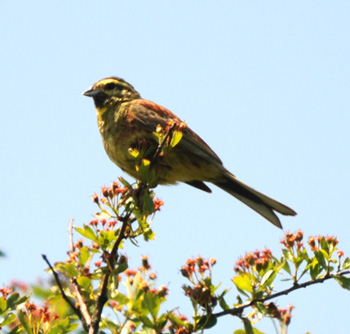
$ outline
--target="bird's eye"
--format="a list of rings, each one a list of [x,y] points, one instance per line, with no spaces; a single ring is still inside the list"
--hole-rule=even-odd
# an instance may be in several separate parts
[[[117,85],[114,83],[109,83],[105,85],[105,90],[109,91],[115,89]]]

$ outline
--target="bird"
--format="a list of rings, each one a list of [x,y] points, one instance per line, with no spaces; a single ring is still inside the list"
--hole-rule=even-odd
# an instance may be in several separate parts
[[[159,143],[154,137],[154,133],[159,125],[164,128],[171,123],[182,123],[179,117],[166,108],[147,99],[143,99],[133,86],[121,78],[112,76],[99,80],[82,94],[93,99],[97,115],[97,122],[106,153],[112,161],[124,171],[136,179],[141,179],[135,168],[135,158],[130,153],[130,149],[136,149],[143,154],[143,158],[150,159],[156,151]],[[248,206],[277,227],[282,228],[280,220],[276,213],[289,216],[295,216],[296,212],[289,207],[261,193],[239,180],[236,176],[226,169],[218,156],[196,133],[187,126],[182,129],[182,138],[176,146],[155,162],[153,167],[156,177],[156,185],[171,185],[182,182],[206,192],[211,193],[211,189],[207,186],[205,182],[211,183],[225,191]]]

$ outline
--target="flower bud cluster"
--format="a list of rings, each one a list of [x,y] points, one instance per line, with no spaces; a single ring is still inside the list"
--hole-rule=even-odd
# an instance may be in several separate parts
[[[282,308],[277,306],[272,302],[270,303],[265,305],[267,313],[272,318],[274,318],[278,320],[287,326],[290,324],[292,315],[291,314],[291,313],[294,308],[294,306],[290,305],[286,308]]]
[[[50,312],[48,307],[49,306],[45,305],[42,307],[38,307],[36,304],[28,302],[25,305],[26,311],[22,312],[30,319],[32,323],[35,323],[40,326],[40,323],[46,323],[58,319],[59,317],[57,314]]]
[[[127,193],[128,189],[127,187],[123,186],[118,182],[114,181],[110,187],[106,186],[102,187],[101,192],[101,196],[100,196],[96,194],[92,195],[93,201],[94,203],[98,205],[100,209],[103,209],[103,205],[107,203],[109,203],[111,206],[117,198],[117,201],[119,196],[122,196]]]
[[[211,278],[212,267],[216,262],[216,258],[208,259],[204,259],[199,256],[193,259],[188,259],[186,263],[181,269],[181,274],[189,280],[193,285],[184,285],[183,288],[187,296],[189,296],[192,301],[206,309],[209,307],[212,308],[217,304],[217,298],[214,294],[215,287],[212,285]]]
[[[303,241],[303,232],[299,230],[294,234],[290,232],[288,232],[285,234],[285,238],[282,239],[281,242],[287,249],[296,248],[297,250],[302,248],[303,246],[302,239]]]
[[[105,231],[109,231],[109,230],[114,228],[117,224],[117,221],[114,219],[109,220],[105,219],[94,219],[89,222],[89,225],[95,227],[96,229],[100,225],[101,229]]]
[[[170,333],[179,334],[185,334],[192,333],[192,324],[189,323],[188,319],[185,315],[179,314],[178,315],[175,311],[171,313],[173,316],[169,318],[169,323],[167,327]],[[173,319],[177,319],[181,321],[176,321]],[[188,325],[187,326],[187,327],[184,326]]]
[[[14,291],[10,288],[6,287],[2,288],[0,288],[0,292],[5,300],[6,300],[7,296],[13,292]]]
[[[164,204],[164,202],[159,199],[154,199],[153,202],[155,211],[160,211],[161,206],[165,205]]]
[[[183,122],[177,122],[173,121],[169,120],[171,121],[167,121],[167,125],[164,130],[165,133],[169,132],[173,127],[175,129],[173,130],[182,131],[187,127],[187,124]]]
[[[197,258],[193,259],[188,259],[185,265],[180,270],[182,275],[187,278],[192,282],[195,282],[196,275],[199,274],[203,279],[203,275],[207,272],[211,273],[212,267],[216,263],[216,259],[214,258],[209,259],[211,260],[206,260],[199,256]]]
[[[338,242],[337,238],[332,236],[328,236],[324,237],[320,236],[313,236],[308,239],[308,243],[311,248],[312,251],[317,251],[321,248],[324,248],[324,246],[322,246],[322,240],[326,241],[327,244],[329,248],[333,249],[337,246]]]
[[[252,253],[248,253],[243,257],[242,257],[237,261],[235,265],[234,270],[236,273],[255,272],[266,269],[269,263],[272,258],[272,253],[269,249],[265,249],[261,251],[256,251]]]

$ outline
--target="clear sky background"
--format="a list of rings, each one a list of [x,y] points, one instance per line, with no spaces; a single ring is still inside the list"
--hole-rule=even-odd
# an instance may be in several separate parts
[[[350,1],[77,1],[12,1],[0,3],[0,31],[1,49],[0,84],[1,104],[0,119],[1,177],[0,198],[1,222],[0,247],[8,256],[0,261],[0,286],[6,285],[13,278],[33,282],[39,277],[48,277],[40,254],[45,253],[52,262],[65,259],[68,246],[67,226],[71,216],[78,227],[90,221],[97,209],[90,196],[123,174],[105,155],[98,130],[93,102],[80,94],[100,78],[113,75],[126,79],[146,98],[166,106],[180,117],[208,143],[222,159],[226,167],[246,183],[295,209],[299,216],[281,218],[285,231],[303,230],[306,236],[324,234],[339,236],[340,248],[350,255],[349,201],[350,87]],[[131,268],[139,265],[141,255],[148,255],[158,275],[157,283],[170,286],[168,310],[180,305],[183,312],[190,316],[190,306],[182,295],[181,285],[186,281],[178,271],[188,258],[199,255],[218,258],[213,279],[224,287],[232,287],[233,266],[238,257],[246,252],[269,247],[278,256],[283,233],[254,212],[218,188],[213,187],[213,194],[204,193],[185,185],[174,187],[158,187],[155,192],[166,204],[154,220],[155,241],[135,247],[129,244],[126,248]],[[280,306],[295,305],[290,333],[348,333],[349,305],[350,294],[331,281],[278,298]],[[231,333],[242,325],[237,318],[219,319],[219,326],[207,333]],[[271,323],[267,319],[257,327],[269,333],[274,332]],[[235,302],[235,288],[230,293],[230,303]]]

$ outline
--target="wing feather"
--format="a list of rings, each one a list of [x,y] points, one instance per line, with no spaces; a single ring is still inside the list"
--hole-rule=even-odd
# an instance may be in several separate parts
[[[130,113],[133,117],[132,122],[136,123],[136,125],[150,132],[154,132],[157,126],[160,125],[165,128],[168,121],[182,122],[179,118],[168,109],[150,101],[141,99],[132,102],[130,108],[131,108]],[[196,155],[204,160],[208,160],[222,166],[222,162],[213,150],[192,130],[188,127],[186,127],[183,132],[183,137],[178,146],[179,149],[186,152],[190,155]]]

